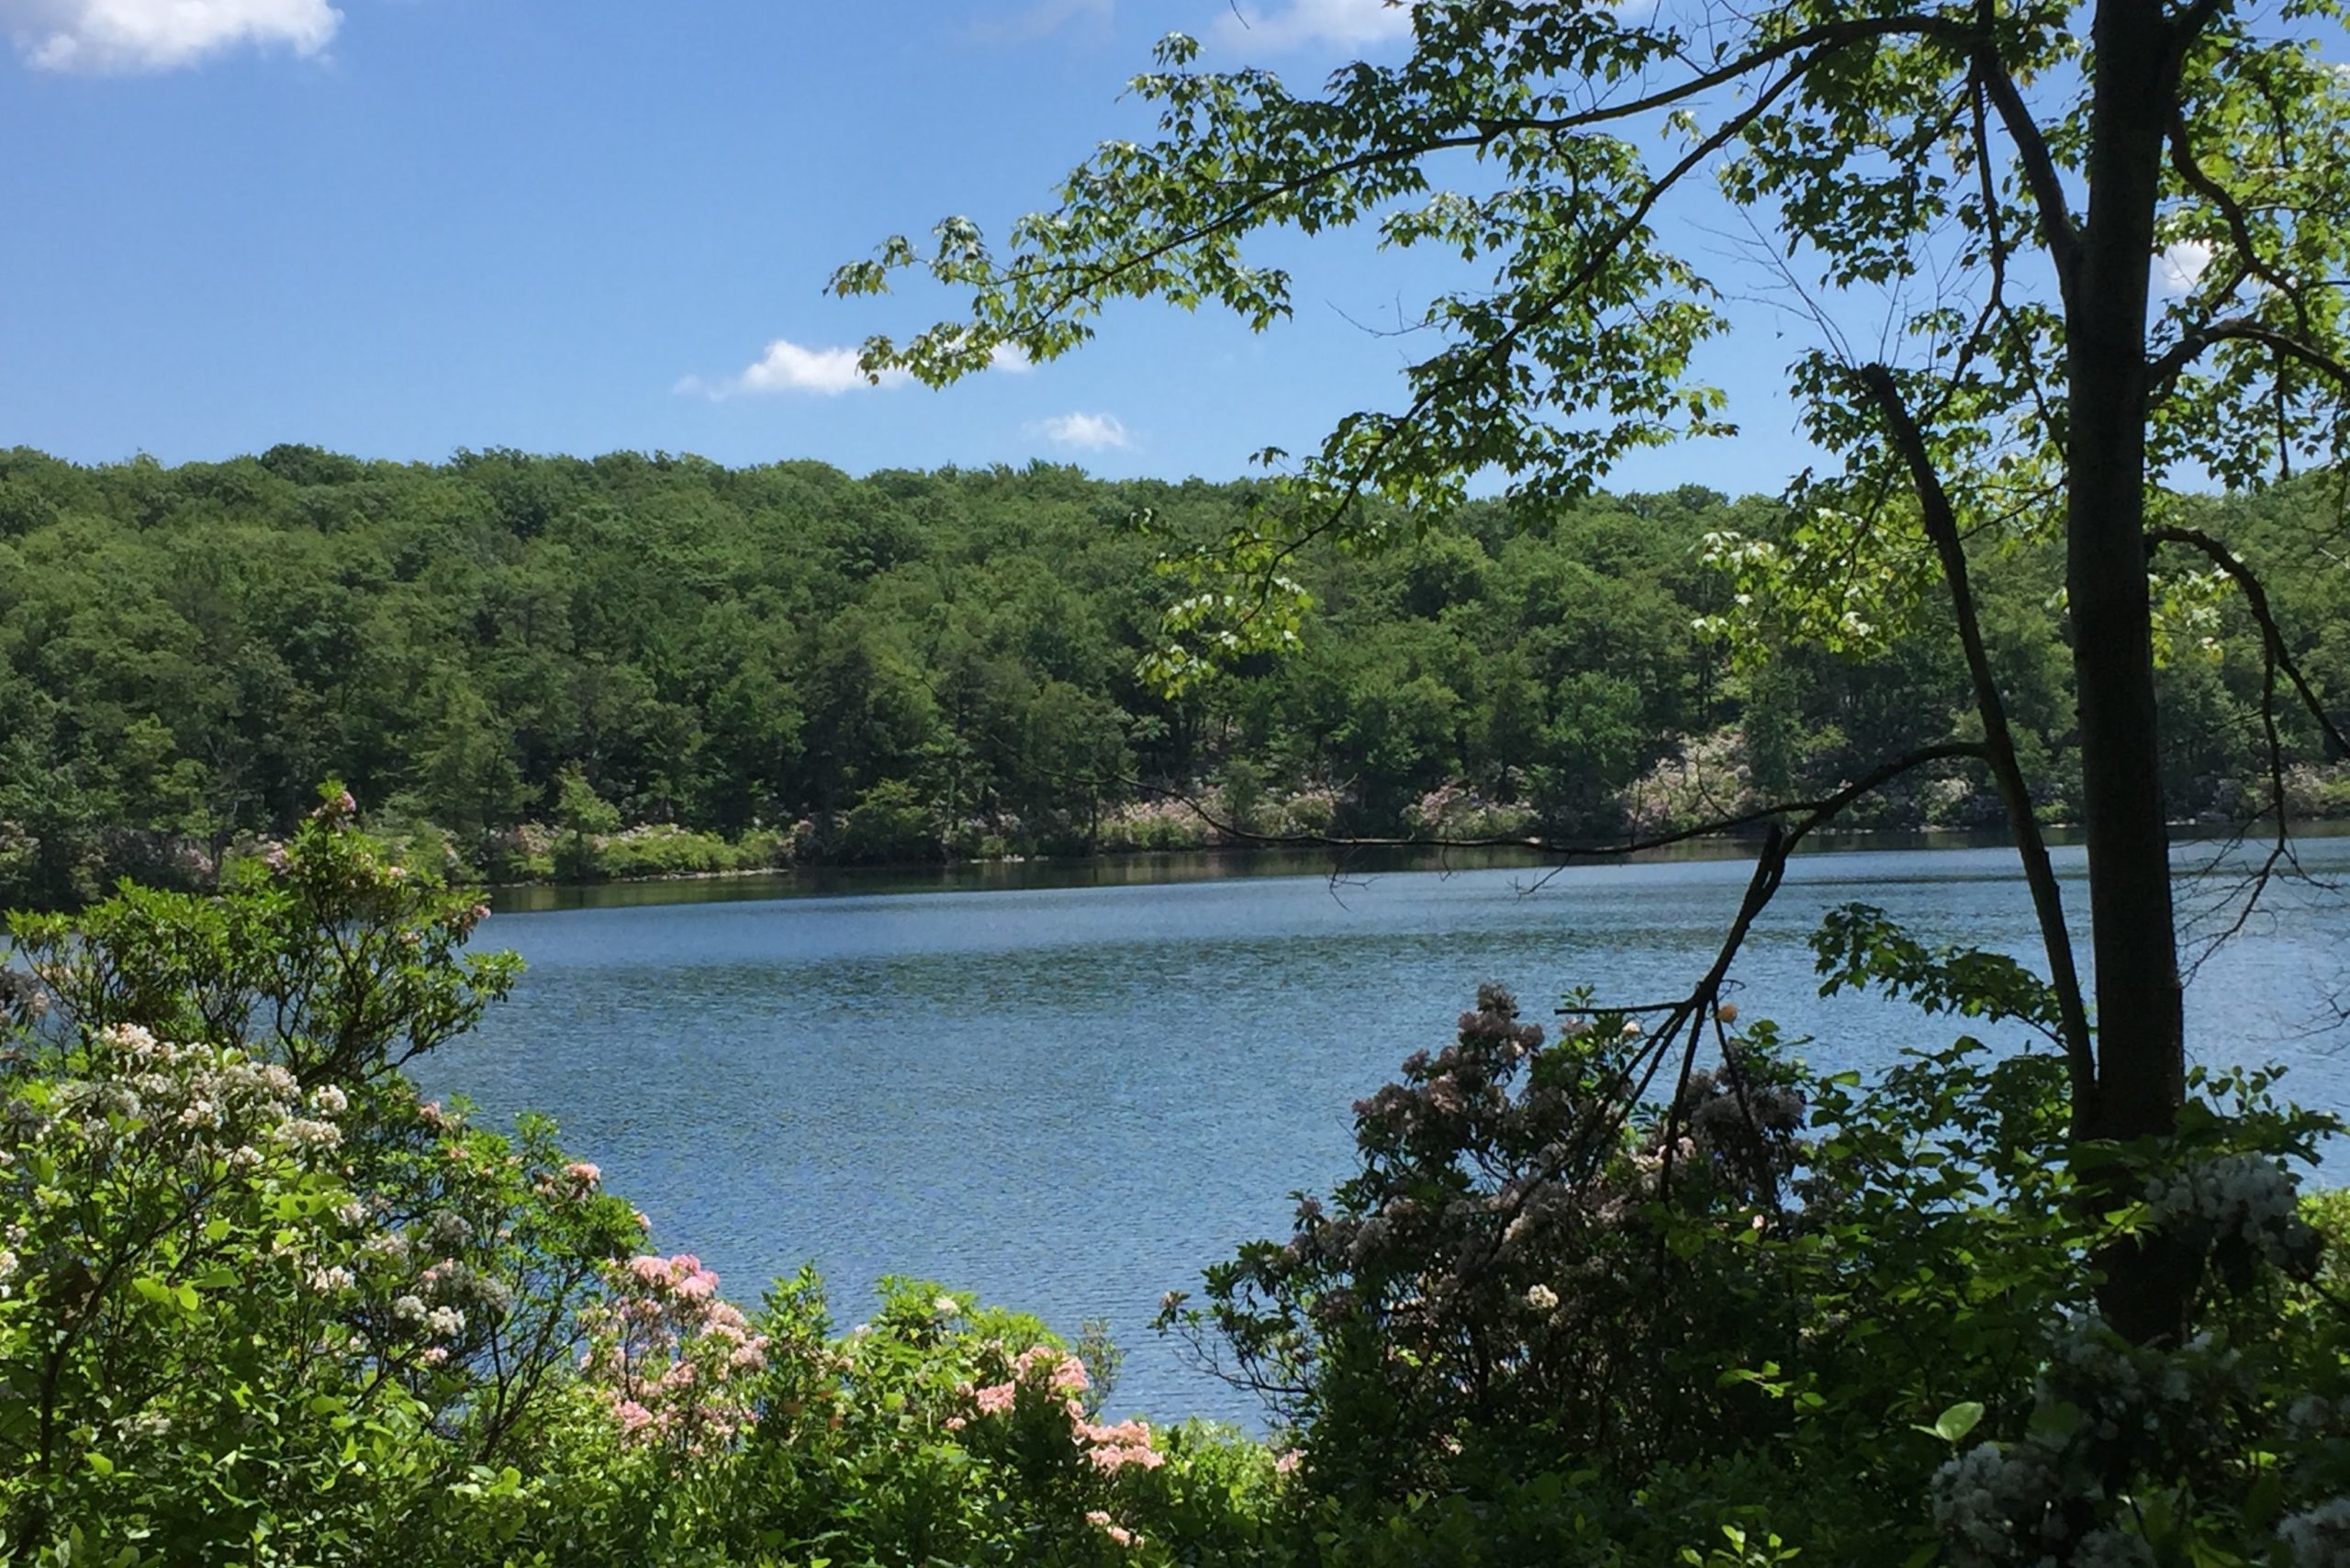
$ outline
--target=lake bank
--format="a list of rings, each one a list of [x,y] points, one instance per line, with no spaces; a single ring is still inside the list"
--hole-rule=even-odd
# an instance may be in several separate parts
[[[1320,875],[1340,880],[1369,875],[1501,869],[1547,870],[1561,865],[1666,864],[1750,858],[1760,840],[1752,836],[1715,835],[1628,855],[1592,851],[1564,857],[1507,846],[1462,849],[1404,846],[1288,847],[1227,846],[1196,849],[874,866],[808,866],[590,881],[520,881],[486,884],[487,900],[497,913],[516,913],[901,892],[939,892],[1173,884],[1223,879]],[[1798,856],[1897,851],[1998,849],[2010,844],[1999,831],[1953,829],[1823,829],[1797,848]],[[2325,821],[2296,825],[2295,837],[2314,840],[2350,836],[2350,822]],[[2177,824],[2173,842],[2181,846],[2215,843],[2204,824]],[[2053,827],[2046,834],[2052,847],[2076,846],[2081,840],[2074,828]]]
[[[1633,865],[1368,871],[1334,885],[1325,867],[1243,876],[1235,862],[1204,863],[1194,879],[1080,886],[816,891],[579,907],[492,920],[480,942],[520,952],[531,966],[513,1001],[424,1066],[431,1088],[474,1096],[493,1117],[534,1108],[555,1115],[570,1146],[655,1218],[656,1246],[700,1254],[740,1296],[811,1259],[825,1271],[842,1322],[857,1321],[880,1274],[923,1274],[1041,1313],[1062,1329],[1104,1316],[1132,1354],[1118,1406],[1246,1417],[1247,1404],[1189,1371],[1147,1328],[1158,1297],[1249,1238],[1287,1234],[1292,1190],[1323,1190],[1347,1168],[1353,1102],[1383,1082],[1407,1053],[1443,1045],[1478,981],[1508,983],[1539,1021],[1578,983],[1617,997],[1675,994],[1710,955],[1748,877],[1744,861],[1730,853]],[[1733,974],[1748,1014],[1776,1018],[1818,1065],[1876,1071],[1904,1047],[1946,1045],[1960,1026],[1868,998],[1819,999],[1806,939],[1824,910],[1858,900],[1884,906],[1928,942],[1973,941],[2033,959],[2031,904],[2003,849],[1830,849],[1800,857]],[[2287,1062],[2288,1092],[2329,1109],[2350,1109],[2350,1081],[2323,998],[2344,988],[2350,910],[2297,885],[2278,890],[2275,913],[2205,966],[2188,1002],[2198,1060]],[[2312,839],[2305,857],[2321,873],[2350,873],[2350,840]],[[2076,918],[2087,912],[2079,849],[2054,852]]]

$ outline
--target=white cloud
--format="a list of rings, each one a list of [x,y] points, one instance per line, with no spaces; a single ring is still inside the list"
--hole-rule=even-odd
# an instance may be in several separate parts
[[[874,380],[858,367],[860,350],[847,347],[810,348],[782,338],[770,342],[760,359],[735,375],[711,380],[697,375],[685,375],[672,388],[677,394],[706,397],[716,402],[738,396],[800,392],[829,397],[875,387],[890,388],[909,384],[913,378],[902,370],[885,370]],[[1033,362],[1016,344],[999,344],[990,353],[989,369],[1008,374],[1024,374],[1034,368]]]
[[[737,375],[712,382],[696,375],[683,377],[675,386],[677,393],[706,396],[715,401],[740,395],[803,392],[833,397],[874,386],[894,386],[912,379],[903,371],[883,371],[877,384],[858,368],[859,350],[852,348],[809,348],[781,338],[771,342],[761,358]]]
[[[1056,444],[1089,450],[1126,449],[1133,445],[1130,434],[1120,420],[1112,415],[1074,412],[1043,420],[1036,429]]]
[[[1353,49],[1410,36],[1412,6],[1400,0],[1287,0],[1272,11],[1255,6],[1241,6],[1217,22],[1216,35],[1221,42],[1269,50],[1286,50],[1316,43]]]
[[[284,47],[304,56],[319,54],[334,37],[343,16],[325,0],[0,0],[0,24],[28,63],[41,70],[92,74],[161,72],[189,65],[213,54],[239,46]]]
[[[2206,241],[2182,241],[2166,247],[2155,259],[2155,278],[2163,292],[2182,297],[2193,291],[2213,258],[2213,247]]]

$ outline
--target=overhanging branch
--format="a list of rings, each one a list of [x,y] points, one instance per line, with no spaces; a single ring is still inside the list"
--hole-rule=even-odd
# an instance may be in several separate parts
[[[2005,705],[1982,637],[1959,523],[1923,434],[1911,417],[1891,373],[1880,364],[1861,369],[1860,379],[1877,405],[1919,498],[1925,530],[1939,556],[1985,737],[1984,754],[2000,794],[2031,892],[2059,1009],[2076,1126],[2086,1114],[2097,1085],[2094,1047],[2061,895],[2014,744]]]
[[[2350,757],[2350,739],[2331,717],[2287,645],[2263,585],[2255,572],[2221,540],[2199,530],[2171,525],[2146,531],[2148,544],[2178,543],[2199,551],[2236,584],[2263,634],[2265,653],[2285,675],[2337,756]]]
[[[2346,392],[2350,392],[2350,366],[2307,341],[2248,317],[2230,318],[2190,330],[2173,346],[2148,363],[2148,383],[2151,395],[2161,396],[2208,349],[2224,342],[2247,342],[2261,344],[2322,375]]]

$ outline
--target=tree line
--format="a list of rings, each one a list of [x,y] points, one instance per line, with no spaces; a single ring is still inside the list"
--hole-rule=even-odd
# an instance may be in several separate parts
[[[1251,655],[1179,695],[1140,672],[1185,584],[1152,563],[1227,536],[1271,497],[1259,484],[1095,480],[1066,465],[850,476],[812,461],[732,470],[694,457],[462,453],[443,465],[393,464],[286,445],[220,464],[78,465],[25,449],[0,454],[0,902],[70,906],[123,876],[201,884],[228,854],[291,828],[325,778],[342,779],[390,831],[426,840],[459,875],[596,877],[768,864],[1183,847],[1235,834],[1610,835],[1787,797],[1949,733],[1967,697],[1957,649],[1888,623],[1831,651],[1793,632],[1759,659],[1718,633],[1736,605],[1739,554],[1801,525],[1774,502],[1698,488],[1545,504],[1474,501],[1442,524],[1372,553],[1304,552],[1297,572],[1312,601],[1286,651]],[[2232,601],[2190,573],[2169,584],[2164,738],[2166,796],[2182,817],[2250,810],[2265,774],[2259,637]],[[2058,558],[2019,548],[1979,568],[1984,633],[2053,821],[2076,809]],[[2212,511],[2265,574],[2300,666],[2322,690],[2350,691],[2350,602],[2324,549],[2333,481],[2319,476],[2246,500],[2179,502],[2185,522]],[[1988,787],[1958,773],[1919,776],[1866,810],[1879,825],[1987,825],[1999,812]],[[2297,811],[2318,815],[2344,803],[2318,736],[2283,716]]]

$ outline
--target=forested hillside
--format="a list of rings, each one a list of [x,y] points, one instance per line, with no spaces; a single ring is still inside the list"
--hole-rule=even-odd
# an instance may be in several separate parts
[[[1603,833],[1709,811],[1824,778],[1951,729],[1964,697],[1954,646],[1890,628],[1863,659],[1806,653],[1733,669],[1702,622],[1730,608],[1731,581],[1704,553],[1721,531],[1766,539],[1782,523],[1773,504],[1689,488],[1520,518],[1478,504],[1426,538],[1373,555],[1305,560],[1316,606],[1292,655],[1256,660],[1171,701],[1136,673],[1179,582],[1151,569],[1161,552],[1216,537],[1261,496],[1251,484],[1100,482],[1061,466],[849,476],[814,462],[731,471],[697,459],[619,454],[589,461],[469,452],[441,466],[372,463],[286,445],[220,465],[76,466],[24,449],[0,455],[0,902],[72,903],[124,872],[200,882],[238,843],[285,832],[335,777],[391,827],[435,845],[460,872],[591,876],[785,862],[1092,851],[1198,844],[1210,830],[1156,789],[1200,792],[1223,818],[1259,831]],[[2231,601],[2188,593],[2166,672],[2170,800],[2184,813],[2239,812],[2265,771],[2259,644]],[[2350,691],[2350,587],[2324,547],[2335,497],[2306,482],[2255,503],[2210,503],[2197,515],[2265,566],[2289,642],[2322,689]],[[1991,563],[1981,584],[1993,654],[2015,692],[2023,741],[2068,777],[2058,562],[2023,553]],[[1987,790],[1957,776],[1926,781],[1882,807],[1886,822],[1965,823],[1993,816]],[[2287,731],[2300,809],[2327,806],[2315,737]]]

